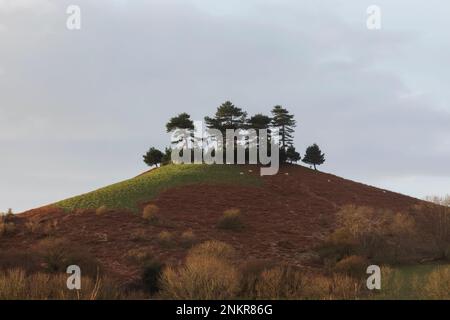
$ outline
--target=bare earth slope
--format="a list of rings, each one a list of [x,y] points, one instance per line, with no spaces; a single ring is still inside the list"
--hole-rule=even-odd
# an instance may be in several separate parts
[[[73,212],[67,212],[51,206],[35,209],[21,214],[16,218],[18,232],[0,242],[0,250],[11,248],[21,250],[32,249],[39,245],[42,235],[30,233],[25,227],[26,222],[32,220],[42,225],[49,221],[57,221],[57,227],[51,236],[63,238],[86,248],[100,260],[110,274],[127,282],[137,276],[138,266],[128,258],[128,252],[133,249],[145,250],[167,263],[177,263],[181,261],[187,249],[180,244],[180,234],[187,230],[192,230],[199,241],[217,239],[233,245],[243,257],[272,260],[297,265],[314,266],[314,260],[310,259],[309,252],[311,248],[319,243],[336,227],[335,215],[341,206],[348,204],[365,205],[398,211],[406,209],[420,201],[400,194],[379,189],[324,173],[314,171],[301,166],[287,166],[281,168],[279,175],[262,177],[263,183],[259,186],[203,183],[179,186],[165,190],[152,201],[160,208],[164,223],[159,226],[151,226],[138,214],[127,211],[113,211],[97,216],[93,210],[77,210]],[[241,231],[220,230],[216,227],[218,219],[222,216],[223,211],[232,208],[241,208],[245,228]],[[162,231],[170,231],[174,236],[174,243],[169,247],[161,245],[157,235]],[[259,175],[259,170],[249,166],[244,166],[239,169],[245,175]],[[140,203],[140,208],[146,204]]]

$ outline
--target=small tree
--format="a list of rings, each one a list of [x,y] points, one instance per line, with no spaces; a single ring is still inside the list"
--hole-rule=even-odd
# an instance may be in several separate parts
[[[289,146],[286,151],[286,160],[290,163],[294,163],[298,162],[301,158],[299,153],[296,150],[294,146]]]
[[[164,154],[159,150],[153,147],[151,147],[148,152],[144,155],[143,154],[144,162],[149,166],[151,166],[156,165],[158,168],[158,163],[159,165],[162,161]]]
[[[305,155],[302,161],[305,163],[313,165],[315,170],[317,170],[315,165],[320,165],[324,163],[325,161],[325,156],[322,152],[317,144],[313,144],[306,149]]]

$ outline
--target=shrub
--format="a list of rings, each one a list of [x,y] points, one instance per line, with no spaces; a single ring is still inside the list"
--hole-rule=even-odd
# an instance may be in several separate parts
[[[145,206],[143,210],[142,217],[147,221],[152,224],[155,224],[159,222],[159,215],[158,217],[159,211],[160,213],[159,207],[154,204],[149,204]]]
[[[175,243],[173,234],[168,231],[163,231],[158,234],[158,240],[159,244],[165,247],[170,247],[174,245]]]
[[[158,261],[154,260],[148,260],[144,265],[142,269],[142,273],[141,277],[143,286],[145,291],[150,294],[154,294],[160,290],[160,281],[162,272],[164,267],[162,263]]]
[[[351,277],[344,275],[334,275],[328,279],[329,287],[329,298],[331,299],[348,300],[352,300],[360,298],[361,288],[361,282]]]
[[[204,256],[192,256],[187,259],[185,266],[177,269],[169,267],[164,270],[161,280],[161,295],[167,299],[185,299],[208,300],[214,299],[219,300],[235,298],[239,288],[239,276],[236,268],[227,262],[214,256],[210,257]]]
[[[241,289],[240,296],[248,299],[256,297],[256,286],[261,276],[262,272],[269,270],[274,267],[274,264],[266,260],[252,259],[242,264],[239,269],[241,276]]]
[[[11,248],[7,250],[0,250],[0,270],[16,269],[18,268],[22,269],[26,272],[35,272],[41,269],[41,262],[39,254],[35,252],[28,250],[23,251]]]
[[[448,300],[450,299],[450,266],[442,266],[433,271],[428,275],[426,279],[426,283],[424,289],[425,297],[429,299]]]
[[[101,265],[97,260],[84,249],[73,244],[63,239],[49,238],[39,242],[38,249],[41,254],[44,261],[45,269],[49,273],[65,272],[67,267],[70,265],[77,265],[82,269],[83,274],[92,276],[96,278],[101,270]]]
[[[239,290],[239,281],[240,279],[238,269],[231,264],[234,257],[234,249],[230,246],[224,243],[217,241],[208,241],[192,248],[188,254],[184,266],[178,268],[170,267],[166,268],[161,277],[161,294],[164,298],[171,299],[228,299],[235,298]]]
[[[113,283],[97,278],[95,281],[87,277],[83,277],[82,282],[82,286],[80,290],[69,290],[66,284],[67,278],[67,274],[61,274],[51,275],[42,273],[38,273],[27,275],[22,269],[12,269],[0,273],[0,300],[26,300],[30,299],[37,300],[49,299],[66,300],[70,299],[77,300],[112,299],[126,298],[126,296],[121,294]]]
[[[345,275],[334,274],[330,276],[327,276],[285,266],[279,266],[263,272],[262,273],[256,284],[256,298],[259,299],[358,299],[361,295],[361,281]]]
[[[412,216],[404,213],[394,213],[390,211],[366,207],[346,206],[337,213],[339,228],[334,232],[318,247],[318,251],[326,263],[333,264],[349,255],[355,255],[366,256],[372,261],[378,263],[396,263],[413,261],[417,258],[418,252],[418,246],[416,222]]]
[[[370,264],[366,258],[359,256],[353,255],[344,258],[335,265],[334,270],[340,273],[346,274],[350,276],[354,276],[358,277],[365,276],[367,268]]]
[[[28,232],[42,236],[52,236],[56,233],[58,226],[58,222],[56,219],[44,222],[41,222],[36,219],[30,218],[25,224],[25,228]]]
[[[152,256],[148,250],[144,249],[129,249],[127,253],[127,257],[132,261],[136,263],[142,264],[148,261],[152,258]]]
[[[58,221],[56,220],[52,220],[44,223],[41,227],[41,233],[45,236],[51,236],[55,234],[57,230],[58,225]]]
[[[38,233],[39,229],[40,231],[40,226],[38,221],[34,219],[30,219],[25,223],[25,227],[27,231],[33,234]]]
[[[103,205],[99,207],[98,207],[95,212],[95,213],[97,213],[95,214],[100,216],[105,214],[108,213],[109,209],[108,210],[107,206]]]
[[[138,230],[133,230],[130,234],[130,239],[133,241],[143,241],[147,240],[146,230],[144,229],[136,229]]]
[[[5,218],[0,218],[0,237],[12,234],[15,231],[16,227],[14,222],[7,222],[3,219]]]
[[[243,228],[243,224],[241,218],[241,213],[239,209],[231,209],[224,211],[223,215],[220,219],[218,223],[218,228],[222,229],[231,230],[239,230]]]
[[[300,299],[305,297],[305,291],[308,281],[305,275],[299,271],[293,269],[289,267],[284,267],[276,267],[269,270],[263,271],[255,286],[256,296],[257,299]]]
[[[357,244],[356,239],[354,239],[350,233],[344,228],[339,228],[329,235],[327,239],[316,248],[320,256],[328,263],[334,263],[348,255],[352,254],[356,250]]]
[[[235,252],[234,248],[227,244],[219,241],[214,240],[210,240],[200,244],[192,248],[189,252],[189,256],[199,256],[212,257],[225,260],[233,260],[235,257]]]
[[[180,240],[183,247],[188,248],[192,247],[197,241],[197,239],[195,235],[192,230],[187,230],[189,231],[184,231],[181,235]]]
[[[413,207],[411,214],[415,217],[417,231],[419,235],[420,247],[429,255],[433,256],[437,259],[450,259],[449,253],[450,235],[450,207],[439,206],[431,204],[423,204]]]
[[[8,221],[10,219],[14,218],[14,214],[12,209],[10,208],[5,212],[0,212],[0,218],[3,218]]]

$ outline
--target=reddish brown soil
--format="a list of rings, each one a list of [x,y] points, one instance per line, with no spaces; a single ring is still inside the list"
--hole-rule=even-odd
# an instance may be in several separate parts
[[[17,230],[15,234],[4,238],[0,243],[0,250],[11,248],[23,250],[36,248],[43,236],[31,233],[25,229],[25,223],[31,219],[43,224],[47,221],[58,221],[57,228],[52,236],[64,238],[89,250],[104,266],[108,273],[124,281],[132,280],[138,276],[139,267],[126,256],[130,249],[145,249],[167,263],[179,263],[187,251],[179,242],[179,235],[186,230],[192,230],[200,241],[215,239],[227,242],[237,249],[240,255],[246,259],[257,258],[292,264],[313,266],[315,261],[311,257],[310,250],[324,239],[336,227],[335,214],[345,204],[365,205],[397,211],[405,210],[420,201],[413,198],[368,186],[328,174],[318,172],[299,166],[289,166],[281,169],[279,175],[263,177],[264,183],[262,187],[251,187],[195,185],[181,187],[164,192],[152,202],[160,207],[163,223],[159,226],[151,226],[138,215],[128,212],[110,212],[100,216],[91,211],[67,213],[55,208],[45,207],[26,212],[16,217]],[[225,209],[240,208],[245,228],[240,231],[220,230],[216,226]],[[171,231],[175,236],[175,243],[169,247],[162,246],[156,237],[162,231]],[[258,170],[249,171],[250,167],[243,167],[244,174],[259,174]],[[145,235],[136,239],[137,232]]]

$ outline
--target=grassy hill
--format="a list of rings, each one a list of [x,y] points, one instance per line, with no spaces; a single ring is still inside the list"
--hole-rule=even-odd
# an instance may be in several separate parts
[[[204,183],[215,184],[250,185],[256,186],[261,184],[261,181],[257,175],[240,175],[241,170],[238,166],[220,165],[171,165],[165,166],[155,169],[133,178],[84,194],[55,203],[54,206],[68,211],[72,211],[78,209],[94,209],[104,206],[111,209],[136,211],[139,204],[152,200],[160,193],[171,188],[187,185]]]
[[[245,275],[247,262],[258,270],[258,263],[270,268],[274,265],[291,267],[308,275],[312,274],[313,289],[324,288],[326,292],[335,279],[344,281],[345,297],[363,282],[355,282],[369,264],[392,265],[392,271],[385,271],[391,275],[394,295],[406,298],[414,297],[422,283],[429,282],[428,291],[435,291],[432,280],[450,271],[439,270],[448,241],[449,211],[443,207],[426,207],[420,200],[297,165],[283,165],[277,175],[261,177],[257,166],[215,165],[169,165],[103,188],[7,218],[3,222],[3,235],[0,242],[0,270],[7,268],[19,268],[41,272],[55,252],[69,252],[66,247],[72,248],[76,263],[82,265],[84,270],[92,270],[94,278],[99,263],[104,274],[123,283],[142,286],[141,277],[145,263],[154,259],[170,266],[181,266],[192,247],[210,241],[218,241],[232,247],[236,254],[233,264]],[[147,203],[156,208],[156,220],[147,219],[143,209]],[[422,274],[421,278],[411,286],[411,279]],[[433,265],[421,267],[423,261],[433,262]],[[61,263],[72,261],[73,257],[65,257]],[[370,297],[365,290],[359,298]],[[95,210],[105,205],[108,210]],[[386,298],[385,294],[373,298]]]

